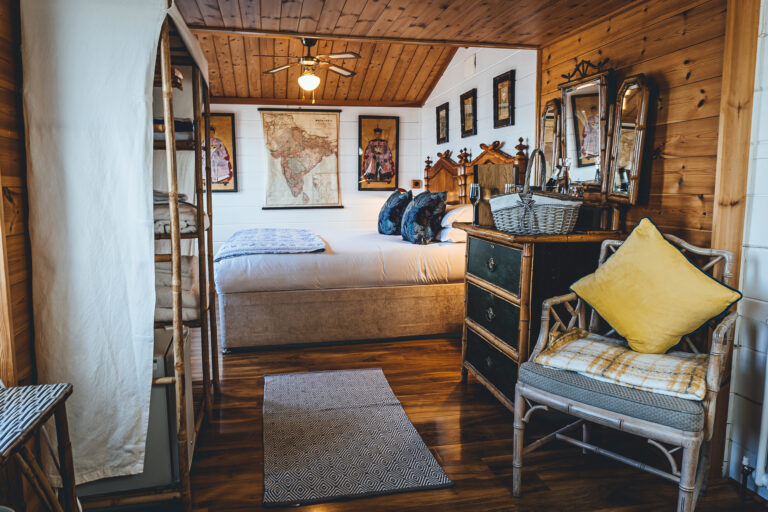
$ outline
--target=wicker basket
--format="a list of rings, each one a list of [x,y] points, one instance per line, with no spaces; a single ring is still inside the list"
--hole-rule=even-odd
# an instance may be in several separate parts
[[[546,195],[536,195],[530,192],[530,177],[533,158],[531,158],[526,171],[524,190],[520,193],[499,195],[490,198],[490,205],[496,228],[501,231],[513,234],[568,234],[573,230],[576,223],[581,205],[581,201],[566,200]]]

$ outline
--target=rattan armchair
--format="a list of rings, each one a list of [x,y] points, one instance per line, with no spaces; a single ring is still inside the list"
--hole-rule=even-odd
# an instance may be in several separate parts
[[[610,336],[616,331],[600,332],[601,326],[607,325],[597,312],[573,293],[543,301],[540,336],[529,361],[521,366],[515,393],[514,428],[513,494],[519,496],[524,455],[555,439],[581,447],[584,453],[593,452],[644,470],[679,484],[677,511],[692,511],[707,475],[718,392],[721,388],[734,337],[737,312],[731,312],[720,321],[699,332],[699,339],[685,337],[682,342],[689,350],[698,352],[698,346],[709,350],[705,399],[701,402],[666,396],[599,381],[577,373],[545,367],[534,362],[537,356],[548,346],[551,332],[562,331],[575,327]],[[663,453],[670,465],[668,472],[590,443],[590,423],[597,424],[647,438],[649,444]],[[730,285],[732,280],[733,254],[728,251],[697,247],[671,235],[664,236],[682,251],[704,271]],[[576,421],[524,447],[524,429],[534,412],[556,410],[577,417]],[[603,241],[599,262],[600,265],[622,244],[620,240]],[[567,434],[581,426],[580,440]],[[682,450],[682,460],[678,463],[676,452]]]

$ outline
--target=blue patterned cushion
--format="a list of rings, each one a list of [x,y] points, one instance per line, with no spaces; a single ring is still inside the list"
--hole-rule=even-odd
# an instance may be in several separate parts
[[[401,230],[402,238],[410,242],[417,244],[426,244],[435,239],[441,229],[441,221],[445,212],[446,204],[445,205],[446,196],[445,192],[436,193],[424,192],[415,197],[407,207],[403,215]]]
[[[401,226],[403,214],[406,208],[413,198],[411,191],[406,192],[402,189],[398,189],[391,194],[380,210],[378,221],[378,229],[379,233],[387,235],[397,235],[401,233]]]

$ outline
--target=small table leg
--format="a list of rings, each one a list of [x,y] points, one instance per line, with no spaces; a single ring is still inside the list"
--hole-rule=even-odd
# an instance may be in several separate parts
[[[56,408],[54,414],[56,427],[58,451],[63,490],[63,496],[64,510],[67,512],[78,512],[75,487],[73,461],[66,412],[65,402],[62,401]]]
[[[465,384],[468,380],[468,371],[466,367],[462,365],[460,377],[460,382]]]

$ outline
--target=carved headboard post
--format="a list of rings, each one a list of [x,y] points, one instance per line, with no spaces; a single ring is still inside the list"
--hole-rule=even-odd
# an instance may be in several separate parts
[[[469,165],[471,161],[471,153],[465,148],[460,150],[458,158],[458,184],[459,204],[469,204],[468,193],[469,186],[474,180],[474,176],[470,166]]]
[[[430,170],[432,166],[432,161],[431,159],[428,155],[425,161],[424,178],[424,182],[425,190],[429,190],[429,188]]]
[[[528,156],[525,151],[530,147],[524,143],[524,139],[520,136],[518,145],[514,146],[517,152],[515,156],[515,162],[517,165],[518,171],[515,185],[525,185],[525,175],[528,163]]]
[[[424,173],[425,190],[432,192],[441,192],[445,191],[447,194],[447,201],[452,204],[459,202],[459,197],[460,191],[458,186],[459,178],[459,165],[451,157],[452,153],[449,149],[444,152],[437,154],[438,158],[433,164],[430,158],[425,161],[426,165]]]

